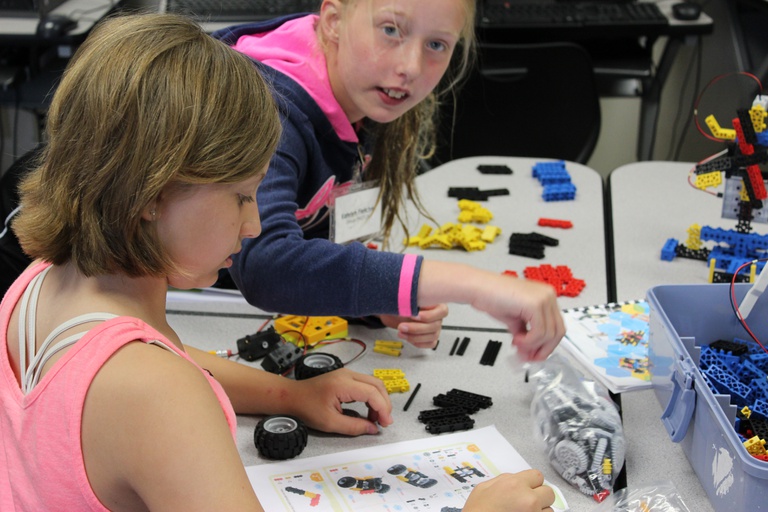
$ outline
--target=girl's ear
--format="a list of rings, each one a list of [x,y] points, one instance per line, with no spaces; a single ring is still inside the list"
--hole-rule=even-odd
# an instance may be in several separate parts
[[[339,35],[339,26],[341,22],[341,14],[343,7],[340,0],[323,0],[321,7],[320,6],[319,30],[322,31],[323,39],[330,42],[338,43]]]
[[[157,218],[157,201],[155,200],[143,208],[141,218],[146,221],[150,222],[154,222]]]

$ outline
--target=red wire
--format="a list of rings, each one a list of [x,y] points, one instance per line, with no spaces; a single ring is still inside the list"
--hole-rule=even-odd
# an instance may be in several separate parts
[[[731,294],[731,300],[738,319],[742,326],[759,346],[768,354],[768,349],[761,343],[747,324],[740,310],[736,299],[735,288],[736,279],[740,271],[748,265],[754,264],[759,260],[753,260],[744,263],[737,268],[732,277],[730,290]]]
[[[733,72],[715,76],[702,90],[695,101],[694,108],[694,123],[696,128],[704,137],[717,142],[723,142],[722,140],[715,137],[704,131],[699,121],[698,114],[698,108],[701,100],[708,88],[724,78],[734,75],[741,75],[746,76],[754,80],[758,86],[758,93],[762,95],[763,87],[759,78],[752,73],[744,72]]]

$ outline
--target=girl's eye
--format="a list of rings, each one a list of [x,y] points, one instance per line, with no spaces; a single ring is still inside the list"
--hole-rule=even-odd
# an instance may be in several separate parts
[[[389,25],[384,27],[383,26],[383,30],[386,35],[392,37],[399,37],[400,33],[398,27],[393,25]]]
[[[433,41],[428,43],[428,46],[431,50],[435,51],[440,52],[444,51],[448,49],[448,47],[445,43],[438,41]]]

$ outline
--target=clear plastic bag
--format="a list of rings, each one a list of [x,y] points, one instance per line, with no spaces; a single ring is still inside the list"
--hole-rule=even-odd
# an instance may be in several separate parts
[[[591,512],[690,512],[689,508],[684,504],[675,487],[671,482],[661,482],[638,488],[627,488],[619,490],[594,508]]]
[[[614,482],[624,464],[625,456],[625,440],[620,415],[606,388],[594,381],[587,380],[562,358],[554,356],[539,366],[529,379],[537,386],[531,405],[535,434],[544,441],[551,465],[567,482],[584,494],[594,497],[600,503],[612,492]]]

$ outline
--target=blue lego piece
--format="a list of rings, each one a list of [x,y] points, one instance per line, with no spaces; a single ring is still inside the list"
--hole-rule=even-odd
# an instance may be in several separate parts
[[[737,377],[725,367],[718,365],[712,365],[704,372],[709,376],[713,383],[721,394],[731,394],[731,402],[736,404],[741,407],[749,404],[751,400],[751,389],[739,381]]]
[[[760,349],[760,352],[756,353],[751,353],[747,357],[752,363],[764,372],[768,373],[768,354]]]
[[[741,382],[746,384],[755,379],[760,380],[766,380],[766,373],[764,372],[748,359],[743,359],[737,367],[730,367],[736,374]]]
[[[761,400],[757,399],[750,407],[753,416],[756,416],[764,420],[768,420],[768,401]]]
[[[678,244],[677,240],[673,238],[669,238],[665,243],[661,251],[661,259],[665,261],[672,261],[676,256],[676,248]]]
[[[720,393],[716,386],[715,385],[706,373],[702,370],[701,374],[705,382],[713,394],[718,394]]]
[[[548,202],[550,201],[571,200],[575,198],[576,188],[572,183],[563,183],[561,184],[556,184],[546,185],[542,194],[543,199]]]
[[[768,401],[768,380],[764,378],[762,379],[754,379],[750,382],[750,386],[753,391],[753,398],[757,400],[758,399]]]

